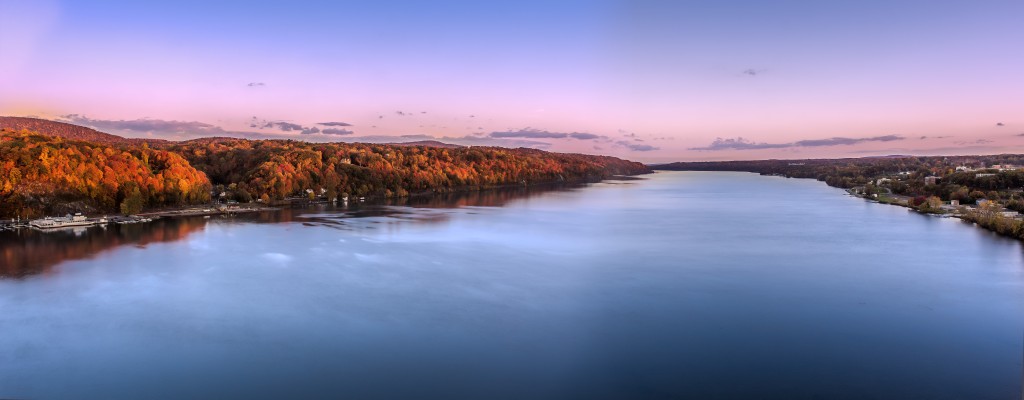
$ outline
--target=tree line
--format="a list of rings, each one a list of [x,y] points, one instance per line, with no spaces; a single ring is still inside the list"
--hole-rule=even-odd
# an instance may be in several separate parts
[[[444,147],[349,143],[312,143],[290,140],[256,140],[225,138],[207,138],[181,142],[129,140],[58,122],[29,119],[36,131],[0,129],[0,218],[29,218],[75,211],[136,213],[145,208],[180,206],[205,203],[222,194],[236,200],[271,202],[297,196],[339,197],[348,196],[404,197],[413,194],[438,193],[540,183],[596,181],[615,175],[635,175],[651,171],[643,164],[605,156],[553,153],[527,148],[512,149],[496,147]]]

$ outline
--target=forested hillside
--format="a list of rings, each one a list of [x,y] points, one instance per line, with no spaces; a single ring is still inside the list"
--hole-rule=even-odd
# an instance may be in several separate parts
[[[40,135],[29,131],[16,131],[2,130],[0,134],[0,218],[22,217],[28,218],[57,213],[95,210],[137,212],[143,205],[158,206],[199,203],[209,201],[210,182],[203,173],[195,169],[180,155],[164,150],[153,149],[143,146],[118,148],[100,144]]]
[[[67,139],[85,141],[110,145],[128,145],[132,144],[139,145],[146,143],[153,145],[169,142],[159,139],[146,139],[128,138],[97,131],[93,129],[77,125],[35,118],[19,117],[0,117],[0,129],[4,129],[16,131],[25,130],[36,132],[48,136],[61,137]]]
[[[319,193],[322,188],[328,197],[346,194],[360,196],[374,195],[388,197],[427,192],[439,193],[462,189],[484,188],[512,184],[527,184],[561,181],[594,181],[616,175],[630,175],[649,172],[644,165],[611,157],[553,153],[530,149],[511,149],[492,147],[449,147],[332,143],[320,144],[282,140],[257,141],[237,139],[191,141],[170,145],[169,149],[184,156],[197,168],[207,173],[214,184],[233,185],[238,191],[272,200],[304,192],[307,188]]]
[[[0,129],[0,218],[29,217],[74,211],[135,212],[142,208],[183,205],[210,202],[211,191],[242,202],[257,200],[269,202],[295,196],[339,197],[344,195],[389,197],[479,189],[516,184],[595,181],[615,175],[632,175],[650,172],[643,164],[604,156],[552,153],[531,149],[511,149],[495,147],[444,147],[433,145],[334,143],[312,143],[289,140],[254,140],[227,138],[208,138],[176,142],[127,139],[68,124],[27,118],[2,118],[0,126],[29,126],[35,131]]]

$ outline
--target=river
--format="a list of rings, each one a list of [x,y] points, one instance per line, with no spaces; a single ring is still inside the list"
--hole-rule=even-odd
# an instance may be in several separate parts
[[[188,218],[52,233],[0,232],[0,387],[0,398],[489,398],[911,399],[1010,399],[1020,396],[1024,347],[1024,251],[1021,244],[956,220],[919,215],[903,208],[867,202],[815,181],[724,172],[662,172],[642,177],[553,190],[522,189],[444,197],[405,205],[360,205],[289,210],[231,217]]]

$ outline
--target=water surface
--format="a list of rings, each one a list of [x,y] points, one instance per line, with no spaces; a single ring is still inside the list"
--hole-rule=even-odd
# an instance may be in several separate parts
[[[818,182],[738,173],[657,173],[639,181],[612,181],[568,190],[518,191],[416,204],[292,210],[231,218],[192,218],[44,236],[35,232],[1,236],[0,327],[0,397],[51,398],[339,397],[360,398],[572,398],[1005,399],[1020,396],[1024,307],[1024,262],[1021,245],[955,220],[918,215],[902,208],[869,203]]]

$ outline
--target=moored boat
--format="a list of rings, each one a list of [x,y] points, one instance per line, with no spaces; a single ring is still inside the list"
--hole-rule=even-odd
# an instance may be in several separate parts
[[[29,222],[29,226],[39,229],[49,229],[79,226],[86,226],[95,224],[96,222],[89,220],[79,212],[74,215],[69,214],[64,217],[45,217],[47,218],[33,220]]]

